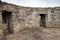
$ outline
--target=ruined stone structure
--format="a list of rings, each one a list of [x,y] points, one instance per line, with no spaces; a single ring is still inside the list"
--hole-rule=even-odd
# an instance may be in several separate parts
[[[56,7],[46,8],[38,8],[28,7],[24,7],[11,4],[6,3],[4,2],[0,2],[0,38],[3,38],[4,35],[12,34],[17,33],[22,30],[25,29],[31,28],[34,27],[45,27],[43,28],[52,27],[60,27],[60,7]]]

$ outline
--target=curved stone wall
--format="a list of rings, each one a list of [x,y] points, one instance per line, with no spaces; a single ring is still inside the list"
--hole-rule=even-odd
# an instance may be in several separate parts
[[[13,25],[12,23],[13,27],[14,33],[16,33],[24,29],[26,29],[34,27],[40,27],[40,23],[41,17],[39,14],[46,14],[45,18],[46,16],[45,21],[46,19],[46,27],[60,27],[60,7],[55,7],[51,8],[53,7],[49,8],[39,8],[25,7],[19,6],[11,4],[9,4],[4,2],[0,4],[0,30],[4,31],[3,30],[3,28],[2,24],[3,26],[2,21],[2,11],[7,10],[5,11],[12,12],[12,19]]]

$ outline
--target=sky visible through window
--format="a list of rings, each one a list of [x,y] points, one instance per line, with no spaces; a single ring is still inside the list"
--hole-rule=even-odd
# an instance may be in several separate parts
[[[2,0],[2,1],[14,4],[22,6],[35,7],[51,7],[60,6],[60,0]]]

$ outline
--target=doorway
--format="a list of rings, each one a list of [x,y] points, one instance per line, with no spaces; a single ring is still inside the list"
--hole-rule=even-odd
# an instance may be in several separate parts
[[[46,28],[46,14],[40,14],[40,26]]]
[[[4,11],[2,11],[2,19],[3,27],[4,35],[7,35],[13,33],[12,21],[12,12]]]

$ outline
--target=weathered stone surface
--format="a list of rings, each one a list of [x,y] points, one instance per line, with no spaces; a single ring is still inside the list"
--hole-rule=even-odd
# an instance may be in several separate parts
[[[4,2],[0,2],[0,28],[2,36],[1,37],[3,36],[3,32],[1,31],[5,31],[3,29],[5,28],[3,27],[7,25],[5,24],[3,24],[2,15],[2,11],[5,11],[12,12],[12,18],[11,22],[12,20],[11,26],[12,24],[12,28],[10,29],[13,29],[14,34],[19,32],[24,29],[28,29],[33,27],[36,28],[34,27],[38,28],[39,27],[40,29],[41,25],[40,27],[41,23],[41,20],[42,22],[40,14],[45,14],[46,15],[44,21],[45,19],[46,24],[45,22],[47,28],[50,27],[57,27],[55,28],[59,27],[60,29],[60,7],[48,8],[38,8],[28,7],[24,7],[11,4],[6,3]],[[44,17],[43,16],[43,18],[44,18]]]

